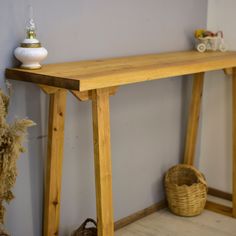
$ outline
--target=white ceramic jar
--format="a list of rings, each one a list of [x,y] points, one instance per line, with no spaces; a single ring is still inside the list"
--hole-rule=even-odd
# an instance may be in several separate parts
[[[48,53],[46,49],[45,48],[41,46],[40,42],[36,38],[35,30],[35,26],[33,21],[31,18],[30,25],[27,29],[27,38],[23,40],[23,41],[20,46],[15,49],[14,52],[15,57],[22,63],[20,68],[29,69],[37,69],[41,68],[41,66],[40,62],[46,58]]]

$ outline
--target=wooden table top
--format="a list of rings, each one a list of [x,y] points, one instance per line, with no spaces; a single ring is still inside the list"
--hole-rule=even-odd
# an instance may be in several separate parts
[[[84,91],[101,88],[124,85],[133,83],[166,78],[171,77],[215,70],[226,68],[236,67],[236,52],[212,52],[200,53],[196,51],[181,51],[183,52],[178,52],[154,54],[126,57],[74,62],[42,65],[44,66],[40,69],[34,70],[28,70],[16,68],[12,68],[6,69],[6,78],[30,82],[69,89],[73,90]]]

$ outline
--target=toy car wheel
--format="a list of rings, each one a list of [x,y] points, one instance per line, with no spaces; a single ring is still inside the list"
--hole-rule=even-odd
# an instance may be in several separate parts
[[[227,51],[227,46],[225,44],[221,44],[219,47],[219,49],[222,53],[223,52]]]
[[[205,52],[206,50],[206,45],[202,43],[197,45],[197,50],[200,52]]]

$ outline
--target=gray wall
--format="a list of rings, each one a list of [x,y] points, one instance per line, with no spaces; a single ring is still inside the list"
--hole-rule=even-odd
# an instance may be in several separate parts
[[[231,89],[232,91],[231,81],[232,80],[225,76],[222,71],[220,72],[212,72],[207,74],[205,82],[203,100],[203,110],[201,136],[201,155],[200,168],[205,173],[210,186],[229,192],[232,192],[232,133],[232,104],[231,100],[232,98]],[[236,6],[236,1],[234,0],[223,1],[219,0],[209,0],[208,14],[208,18],[207,22],[208,28],[214,31],[223,30],[224,34],[225,40],[230,50],[236,50],[236,34],[235,30],[232,30],[233,24],[236,20],[235,10]]]
[[[192,48],[192,34],[195,29],[205,27],[206,23],[207,0],[181,0],[123,0],[119,1],[101,0],[73,0],[69,1],[55,0],[32,0],[38,32],[38,37],[50,53],[45,63],[119,56],[170,51],[184,50]],[[164,171],[182,158],[187,84],[186,79],[179,78],[121,87],[117,95],[111,98],[111,125],[115,220],[121,218],[163,199],[162,179]],[[23,155],[18,162],[19,174],[14,192],[17,198],[9,205],[6,223],[13,236],[41,236],[42,218],[43,176],[43,168],[45,160],[45,146],[47,139],[47,115],[46,111],[48,104],[47,98],[35,85],[12,81],[13,90],[9,118],[28,116],[37,122],[38,126],[31,129],[27,144],[28,152]],[[61,218],[61,235],[66,235],[87,217],[95,217],[95,201],[93,160],[91,106],[90,102],[80,103],[69,94],[68,96],[65,135],[65,154],[63,170],[63,176]],[[0,44],[0,63],[1,87],[4,88],[4,68],[15,64],[12,54],[13,50],[25,36],[24,30],[27,12],[27,6],[30,1],[22,0],[0,0],[0,27],[1,31]]]

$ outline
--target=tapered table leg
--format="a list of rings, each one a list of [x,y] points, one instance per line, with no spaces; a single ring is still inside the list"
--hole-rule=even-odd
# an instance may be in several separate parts
[[[199,121],[201,106],[202,95],[203,89],[204,77],[204,73],[196,73],[198,74],[194,74],[193,86],[192,91],[192,95],[189,113],[187,130],[186,141],[184,159],[184,163],[186,164],[193,165],[194,163],[195,151],[196,147],[197,135],[198,131]]]
[[[236,218],[236,68],[233,68],[232,86],[232,106],[233,104],[232,111],[233,133],[233,148],[232,152],[233,156],[232,157],[233,175],[232,184],[233,182],[232,193],[233,213],[233,217]]]
[[[107,89],[97,89],[92,92],[92,107],[93,117],[94,149],[95,167],[96,189],[96,202],[97,210],[98,232],[98,236],[113,236],[114,234],[113,206],[112,201],[112,172],[111,159],[110,136],[110,123],[109,100],[109,88]]]
[[[47,158],[46,179],[45,195],[44,204],[44,236],[50,236],[59,235],[59,226],[60,204],[61,185],[62,169],[63,152],[64,136],[64,120],[66,105],[66,90],[58,89],[54,93],[50,94],[49,116],[48,135],[48,154]]]

